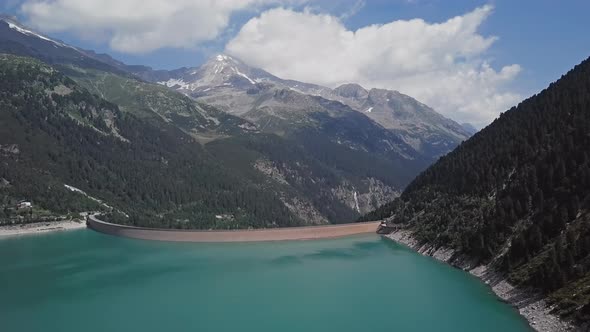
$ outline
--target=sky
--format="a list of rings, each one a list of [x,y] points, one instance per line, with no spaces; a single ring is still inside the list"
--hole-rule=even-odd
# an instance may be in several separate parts
[[[354,81],[366,87],[394,89],[411,96],[458,122],[468,122],[480,128],[488,124],[502,112],[542,89],[590,55],[590,23],[585,16],[590,10],[590,1],[580,0],[321,0],[2,0],[0,11],[16,16],[26,24],[50,36],[80,47],[106,53],[129,64],[144,64],[159,69],[197,66],[217,53],[227,53],[281,77],[333,87]]]

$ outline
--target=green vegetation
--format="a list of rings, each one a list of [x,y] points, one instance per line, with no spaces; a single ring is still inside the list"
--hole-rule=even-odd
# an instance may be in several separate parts
[[[369,181],[379,181],[380,185],[398,188],[410,175],[391,174],[388,170],[397,169],[394,156],[371,157],[369,153],[352,149],[331,141],[331,136],[348,135],[351,125],[336,124],[321,130],[334,132],[322,137],[317,128],[281,137],[271,133],[259,133],[251,123],[190,99],[160,86],[93,69],[61,65],[55,68],[29,58],[0,55],[0,149],[2,163],[0,167],[0,198],[5,197],[2,208],[11,209],[18,200],[28,200],[54,217],[75,212],[110,209],[79,193],[66,189],[66,183],[115,208],[106,218],[113,222],[152,227],[195,228],[235,228],[291,226],[315,223],[338,223],[354,221],[360,215],[351,199],[354,192],[370,192]],[[23,222],[24,218],[5,217],[5,222]],[[359,132],[368,145],[371,141],[363,132]]]
[[[386,185],[396,188],[404,186],[426,163],[424,159],[402,160],[396,151],[388,151],[383,140],[394,141],[393,135],[383,137],[383,131],[365,117],[337,103],[341,109],[334,110],[335,116],[323,116],[321,111],[307,115],[308,109],[290,109],[284,112],[284,118],[276,119],[278,128],[269,131],[269,119],[265,118],[258,122],[266,124],[264,132],[260,133],[255,125],[245,120],[220,111],[214,107],[200,103],[160,85],[144,82],[111,72],[105,72],[93,69],[62,65],[60,69],[70,77],[93,93],[119,106],[121,111],[154,122],[165,122],[178,128],[205,146],[206,150],[235,175],[242,179],[248,179],[268,191],[273,191],[283,202],[305,202],[305,211],[318,211],[325,220],[337,223],[354,221],[360,215],[353,206],[347,206],[333,193],[345,184],[353,185],[348,190],[370,191],[366,184],[369,178],[378,179]],[[285,178],[286,183],[269,179],[252,165],[261,160],[267,161]],[[337,137],[350,137],[364,146],[354,149],[332,141]],[[323,125],[321,127],[296,125],[292,118],[298,115]],[[198,216],[183,212],[173,214],[173,219],[186,220]],[[172,223],[178,227],[186,227],[184,222]]]
[[[2,188],[3,194],[14,199],[27,199],[47,210],[58,212],[94,209],[82,195],[67,191],[62,184],[69,184],[105,201],[128,214],[130,218],[118,219],[125,223],[146,226],[198,228],[216,228],[216,214],[232,214],[235,222],[227,227],[260,227],[294,225],[303,223],[288,211],[276,196],[243,178],[234,175],[216,161],[198,144],[181,130],[165,121],[147,121],[127,112],[121,112],[117,106],[91,94],[71,80],[52,68],[32,59],[1,55],[0,64],[0,143],[14,148],[2,150],[2,162],[0,166],[0,177],[10,184]],[[170,218],[180,214],[193,216],[188,221],[178,218]]]
[[[230,135],[241,133],[248,130],[242,128],[254,127],[246,121],[228,114],[206,105],[201,105],[189,98],[164,86],[145,82],[120,74],[89,68],[84,68],[68,65],[63,65],[58,67],[64,73],[93,94],[118,105],[121,111],[128,112],[145,119],[156,118],[164,120],[175,125],[186,133],[197,139],[205,142]]]
[[[503,114],[493,123],[421,174],[407,188],[400,198],[363,218],[373,220],[391,218],[391,222],[411,228],[419,240],[438,246],[446,246],[485,262],[492,262],[516,284],[533,287],[547,294],[558,306],[558,313],[587,322],[590,309],[590,297],[586,288],[590,272],[590,139],[590,59],[580,64],[550,87]]]

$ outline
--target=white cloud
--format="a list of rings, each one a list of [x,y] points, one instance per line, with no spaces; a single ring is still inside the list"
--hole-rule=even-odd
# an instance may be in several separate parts
[[[268,0],[173,0],[169,1],[155,0],[26,0],[21,9],[32,25],[46,32],[76,31],[81,37],[94,40],[98,38],[108,41],[113,50],[130,53],[143,53],[166,47],[193,47],[202,42],[214,39],[227,27],[231,14],[237,11],[271,3],[288,3],[292,1]]]
[[[281,77],[316,83],[334,87],[345,82],[356,82],[370,88],[377,87],[395,89],[412,96],[430,105],[443,114],[459,121],[467,121],[480,126],[487,124],[501,112],[518,102],[522,98],[518,94],[507,92],[504,88],[517,76],[521,68],[516,63],[496,70],[492,68],[486,58],[486,53],[497,38],[481,36],[478,32],[479,25],[492,13],[492,6],[484,6],[464,15],[455,17],[441,23],[429,23],[419,19],[394,21],[383,25],[370,25],[354,31],[348,30],[338,18],[325,14],[317,14],[307,10],[300,12],[282,8],[268,10],[245,24],[235,38],[228,43],[226,51],[250,64],[264,69]]]

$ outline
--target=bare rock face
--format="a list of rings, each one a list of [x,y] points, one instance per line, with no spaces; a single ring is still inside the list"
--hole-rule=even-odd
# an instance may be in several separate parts
[[[4,154],[13,154],[15,155],[20,153],[20,150],[18,145],[16,144],[6,144],[4,145],[0,144],[0,152],[2,152]]]
[[[254,164],[254,168],[256,169],[270,178],[282,184],[288,184],[286,179],[278,168],[273,165],[272,161],[260,159],[262,160],[257,160]]]
[[[356,187],[350,183],[346,182],[337,187],[332,189],[332,193],[344,204],[362,215],[374,210],[380,206],[399,196],[400,192],[394,188],[386,185],[380,180],[373,178],[368,178],[362,181],[362,185]]]
[[[328,198],[336,201],[347,207],[355,215],[361,215],[369,212],[401,194],[398,190],[374,178],[365,178],[355,185],[348,179],[342,178],[337,186],[326,186],[326,178],[316,177],[310,172],[310,166],[299,163],[293,167],[286,164],[277,165],[268,159],[259,159],[252,166],[257,170],[267,176],[269,180],[283,186],[281,200],[290,211],[303,220],[311,224],[320,224],[329,223],[328,217],[321,212],[321,207],[316,205],[308,198],[310,193],[300,192],[309,182],[321,184],[320,193],[324,199]],[[293,195],[298,192],[302,195]]]
[[[329,221],[314,207],[312,203],[307,200],[296,197],[291,198],[281,197],[281,200],[286,207],[295,215],[308,224],[314,225],[329,224]]]
[[[347,99],[351,99],[357,101],[363,101],[369,96],[369,92],[359,85],[354,83],[350,83],[348,84],[344,84],[334,89],[333,92],[336,95]]]
[[[385,184],[381,181],[374,178],[370,178],[366,180],[368,187],[367,192],[362,192],[358,195],[359,207],[361,211],[361,214],[364,214],[374,210],[380,206],[390,201],[392,197],[397,198],[401,193],[397,188],[392,187]]]

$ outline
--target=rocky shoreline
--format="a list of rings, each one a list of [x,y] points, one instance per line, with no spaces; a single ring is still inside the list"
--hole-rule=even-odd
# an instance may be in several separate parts
[[[57,231],[72,230],[86,228],[86,224],[84,221],[76,220],[60,220],[62,221],[42,222],[26,224],[19,224],[4,226],[0,226],[0,237],[14,236],[34,234],[44,233]]]
[[[421,246],[408,230],[400,229],[384,236],[396,242],[404,245],[414,250],[423,255],[432,257],[436,259],[468,272],[486,283],[499,298],[509,304],[515,307],[524,318],[528,320],[529,324],[535,331],[542,332],[547,332],[578,331],[579,329],[551,313],[552,307],[548,306],[543,297],[532,291],[515,287],[508,282],[502,275],[485,265],[478,265],[474,262],[464,257],[458,257],[452,249],[446,248],[434,248],[428,245]]]

